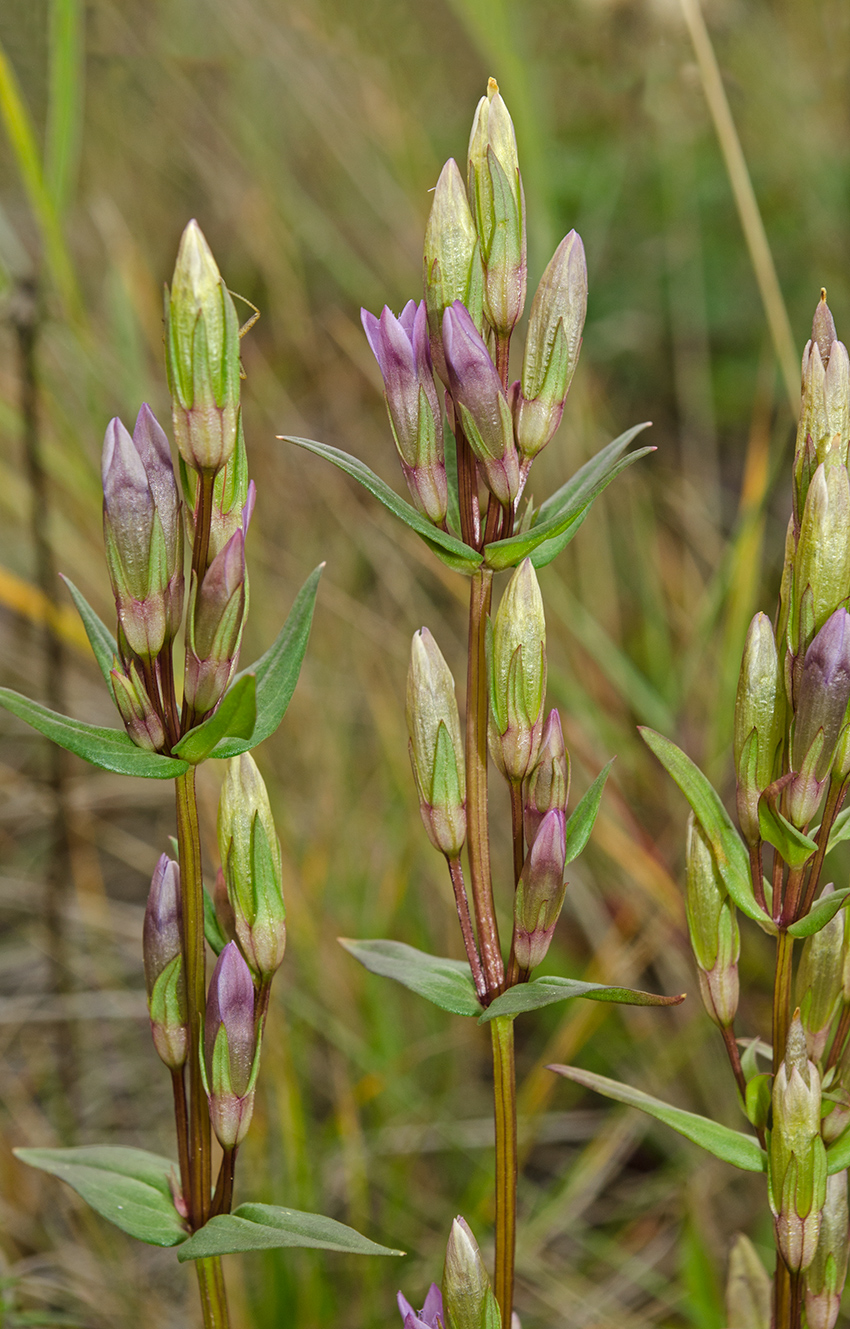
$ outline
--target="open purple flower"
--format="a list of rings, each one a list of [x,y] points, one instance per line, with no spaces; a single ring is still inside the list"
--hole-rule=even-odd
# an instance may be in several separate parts
[[[403,1329],[443,1329],[444,1324],[443,1301],[440,1288],[436,1283],[432,1283],[422,1308],[417,1316],[410,1304],[400,1291],[397,1295],[398,1308],[403,1320]]]

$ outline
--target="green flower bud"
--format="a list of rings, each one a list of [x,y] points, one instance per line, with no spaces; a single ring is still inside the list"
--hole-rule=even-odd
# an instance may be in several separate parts
[[[771,1305],[771,1280],[750,1240],[743,1234],[738,1234],[730,1253],[726,1295],[726,1318],[728,1329],[770,1329]]]
[[[773,1128],[768,1137],[768,1195],[774,1217],[777,1244],[791,1272],[807,1269],[814,1259],[820,1230],[821,1212],[825,1204],[827,1175],[826,1152],[820,1133],[821,1099],[821,1081],[816,1065],[807,1058],[806,1035],[797,1010],[789,1031],[785,1057],[775,1078],[773,1092]]]
[[[420,801],[422,819],[432,844],[450,859],[459,854],[466,838],[466,796],[464,752],[453,677],[430,631],[424,627],[413,636],[407,683],[406,712],[411,764]]]
[[[826,301],[826,293],[824,289],[814,317],[812,336],[804,351],[802,366],[802,399],[795,454],[794,475],[795,512],[799,515],[803,508],[812,473],[817,465],[823,462],[830,452],[835,452],[842,463],[846,462],[848,440],[850,436],[850,360],[845,345],[838,340],[832,316]]]
[[[163,752],[167,745],[163,723],[150,698],[135,661],[130,661],[129,670],[125,673],[116,657],[110,674],[115,701],[129,736],[136,745],[148,751]]]
[[[850,483],[847,470],[835,458],[819,465],[813,476],[806,499],[794,563],[788,645],[798,663],[815,635],[850,592],[850,541],[846,538],[850,524]]]
[[[435,189],[424,240],[424,292],[433,365],[444,386],[449,387],[448,375],[442,344],[443,314],[456,301],[460,301],[466,308],[479,332],[483,329],[483,274],[479,241],[460,171],[454,159],[449,159],[444,166]]]
[[[183,231],[170,293],[166,295],[166,358],[176,443],[186,465],[196,470],[216,473],[230,460],[236,444],[240,402],[239,324],[235,307],[199,225],[193,219]]]
[[[158,1055],[169,1069],[178,1070],[186,1062],[189,1034],[188,1015],[182,954],[182,911],[179,866],[164,854],[160,857],[152,879],[143,926],[143,954],[146,986],[153,1039]]]
[[[798,1007],[807,1038],[808,1053],[813,1061],[819,1061],[824,1053],[832,1021],[841,996],[844,943],[844,920],[840,911],[825,926],[804,941],[795,983],[795,1002]],[[822,891],[821,898],[828,897],[835,889],[830,883]]]
[[[555,707],[549,713],[544,728],[537,762],[526,778],[523,789],[524,803],[523,821],[526,840],[529,845],[533,843],[541,823],[547,812],[554,809],[566,812],[570,785],[570,759],[565,746],[559,713]]]
[[[848,1263],[848,1227],[847,1170],[828,1176],[826,1184],[826,1200],[822,1214],[820,1234],[814,1259],[805,1274],[805,1304],[808,1329],[834,1329],[839,1314],[841,1298],[846,1279]]]
[[[525,304],[527,275],[525,217],[525,204],[513,125],[495,79],[488,80],[487,95],[478,103],[469,143],[467,184],[470,203],[480,241],[484,275],[484,302],[487,318],[498,334],[508,336],[522,313]]]
[[[783,742],[785,727],[785,707],[784,688],[772,626],[765,613],[757,613],[752,621],[747,635],[736,699],[734,729],[734,755],[737,778],[737,807],[742,833],[749,844],[756,844],[760,838],[758,819],[758,798],[777,773],[779,752]]]
[[[563,904],[566,886],[564,876],[566,850],[565,839],[565,814],[561,809],[553,808],[543,818],[524,863],[514,898],[514,955],[521,970],[528,971],[538,966],[546,956]]]
[[[721,1028],[728,1027],[734,1019],[738,1003],[739,989],[737,965],[740,948],[740,940],[735,907],[728,895],[718,870],[708,841],[701,826],[691,813],[689,820],[686,855],[686,911],[691,943],[698,970],[701,997],[708,1015]]]
[[[281,853],[266,788],[255,762],[248,752],[229,761],[220,797],[218,819],[218,840],[228,899],[233,911],[233,929],[242,952],[255,978],[261,981],[270,979],[282,963],[286,942],[285,909],[283,897]]]
[[[459,1215],[453,1222],[446,1252],[442,1288],[445,1329],[501,1329],[501,1317],[477,1243],[466,1221]]]
[[[498,767],[509,781],[521,781],[536,763],[541,743],[547,668],[545,622],[542,599],[535,571],[530,559],[526,558],[515,571],[499,605],[493,624],[489,663],[490,709],[489,741],[491,754]]]

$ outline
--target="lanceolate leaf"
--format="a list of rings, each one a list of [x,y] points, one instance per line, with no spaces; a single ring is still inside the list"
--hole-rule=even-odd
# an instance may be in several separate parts
[[[788,928],[789,934],[796,938],[802,938],[810,936],[819,931],[835,916],[839,909],[847,905],[850,894],[850,888],[845,888],[824,896],[814,903],[808,914]]]
[[[790,868],[795,869],[802,868],[817,850],[816,842],[791,824],[775,806],[775,802],[763,793],[759,798],[758,807],[759,830],[763,839],[777,849]]]
[[[614,1100],[637,1108],[668,1125],[687,1138],[720,1159],[746,1171],[759,1172],[766,1170],[766,1155],[755,1138],[693,1113],[672,1106],[641,1091],[608,1078],[579,1068],[563,1065],[552,1065],[548,1069]]]
[[[458,1015],[478,1017],[481,1013],[481,1007],[477,999],[469,966],[466,962],[432,956],[406,944],[391,940],[373,940],[359,941],[340,938],[340,944],[372,973],[391,978],[445,1010]]]
[[[256,722],[249,738],[227,737],[218,743],[210,754],[217,758],[229,758],[250,750],[274,733],[280,724],[294,692],[308,642],[319,582],[324,564],[320,564],[310,575],[299,592],[282,630],[275,641],[259,660],[238,674],[235,684],[252,674],[256,681]]]
[[[680,1004],[684,999],[684,995],[662,996],[631,989],[568,979],[556,976],[546,976],[513,986],[496,998],[479,1018],[479,1023],[485,1023],[498,1016],[515,1016],[526,1011],[535,1010],[567,999],[581,997],[597,1001],[640,1006],[667,1006]]]
[[[828,843],[827,852],[829,852],[839,844],[850,838],[850,807],[842,811],[834,820],[831,830]]]
[[[413,507],[404,500],[360,460],[334,447],[301,437],[278,436],[287,441],[325,458],[356,480],[396,516],[416,532],[447,565],[458,571],[470,573],[482,563],[482,555],[455,537],[435,527]]]
[[[756,921],[768,932],[775,933],[776,926],[755,900],[751,883],[748,856],[741,840],[719,796],[697,766],[671,741],[650,728],[638,727],[641,736],[680,788],[690,804],[708,839],[724,884],[734,903],[748,916]]]
[[[169,1178],[178,1171],[170,1160],[138,1149],[112,1146],[85,1146],[65,1149],[23,1148],[14,1150],[17,1157],[29,1165],[49,1173],[65,1181],[97,1212],[130,1235],[148,1244],[165,1247],[174,1246],[186,1240],[187,1232],[173,1204]]]
[[[566,848],[565,863],[570,863],[581,854],[587,843],[597,816],[603,792],[614,758],[612,758],[606,765],[582,797],[566,824],[565,834]]]
[[[78,610],[99,667],[111,694],[113,690],[111,671],[114,659],[118,653],[117,644],[112,634],[70,579],[61,574]]]
[[[149,752],[136,746],[123,731],[91,725],[57,713],[9,689],[0,688],[0,705],[63,748],[81,757],[100,768],[121,774],[163,779],[174,779],[189,769],[187,762],[156,753]]]
[[[226,693],[215,712],[200,725],[186,733],[173,749],[174,754],[192,764],[198,764],[212,753],[219,741],[230,738],[241,739],[252,739],[257,717],[256,690],[256,677],[252,674],[240,675]]]
[[[204,914],[203,923],[205,940],[215,955],[219,955],[227,943],[227,939],[222,931],[216,914],[214,902],[208,891],[204,888],[203,895],[203,908]]]
[[[379,1245],[344,1224],[327,1217],[259,1203],[244,1203],[231,1214],[214,1217],[182,1246],[177,1256],[180,1261],[238,1252],[288,1247],[315,1248],[352,1254],[402,1256],[404,1252]]]
[[[850,1127],[844,1133],[827,1148],[826,1154],[828,1175],[832,1175],[850,1167]]]

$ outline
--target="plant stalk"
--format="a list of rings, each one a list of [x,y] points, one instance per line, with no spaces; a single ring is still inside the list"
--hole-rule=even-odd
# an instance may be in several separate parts
[[[517,1151],[515,1058],[513,1017],[497,1016],[491,1023],[493,1060],[495,1120],[495,1160],[496,1200],[494,1293],[501,1312],[503,1326],[510,1327],[512,1314],[516,1236]]]
[[[196,1260],[197,1275],[203,1315],[204,1329],[229,1329],[230,1321],[220,1256]]]
[[[485,998],[487,989],[476,945],[470,914],[461,861],[459,857],[447,858],[459,921],[465,949],[477,995],[480,1001]]]
[[[784,930],[778,933],[773,1008],[773,1074],[777,1074],[784,1057],[791,1017],[791,991],[792,965],[794,938]]]

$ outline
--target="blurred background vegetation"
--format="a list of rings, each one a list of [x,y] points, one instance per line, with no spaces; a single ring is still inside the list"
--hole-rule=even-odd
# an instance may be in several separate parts
[[[651,1011],[572,1003],[519,1022],[522,1171],[517,1303],[526,1327],[722,1329],[725,1256],[736,1229],[771,1247],[762,1182],[729,1171],[659,1126],[552,1077],[545,1063],[573,1059],[735,1124],[740,1121],[719,1038],[701,1011],[686,940],[680,886],[686,805],[635,735],[644,722],[677,739],[729,794],[731,713],[745,627],[757,607],[773,612],[789,497],[792,415],[693,48],[674,0],[243,0],[7,0],[0,10],[0,615],[1,681],[101,724],[116,721],[56,571],[68,573],[107,621],[113,616],[101,546],[98,454],[111,415],[131,423],[144,399],[167,421],[160,297],[186,220],[198,217],[230,286],[263,310],[244,346],[246,439],[259,497],[250,543],[252,610],[243,660],[269,644],[310,568],[327,559],[308,658],[283,728],[259,753],[283,839],[291,939],[269,1026],[255,1123],[241,1159],[238,1195],[328,1212],[411,1254],[400,1262],[283,1252],[229,1259],[236,1324],[361,1329],[394,1324],[397,1286],[417,1305],[440,1269],[450,1218],[461,1211],[488,1246],[492,1162],[487,1035],[366,974],[336,945],[336,936],[393,936],[437,953],[460,953],[449,883],[420,826],[406,752],[402,699],[410,633],[427,623],[460,674],[465,632],[464,585],[338,472],[274,439],[283,432],[318,437],[358,455],[400,485],[373,361],[360,328],[359,310],[418,298],[428,194],[447,155],[463,159],[474,106],[493,73],[515,118],[528,201],[531,290],[558,239],[574,225],[587,246],[591,295],[583,353],[561,431],[534,471],[538,499],[629,424],[651,418],[657,451],[608,490],[574,543],[542,577],[550,634],[550,700],[562,707],[578,795],[614,752],[618,758],[591,847],[575,869],[549,969],[692,995],[680,1009]],[[140,927],[150,872],[173,827],[170,786],[112,777],[64,757],[5,715],[0,753],[0,1324],[184,1326],[195,1322],[194,1282],[169,1254],[138,1246],[100,1221],[59,1184],[14,1162],[14,1145],[119,1141],[171,1152],[170,1090],[148,1037],[142,990]],[[705,12],[800,354],[821,285],[847,337],[850,9],[839,0],[714,0]],[[745,924],[741,1035],[769,1025],[770,946]],[[218,771],[206,766],[200,783],[211,872]],[[510,853],[498,829],[503,900]]]

